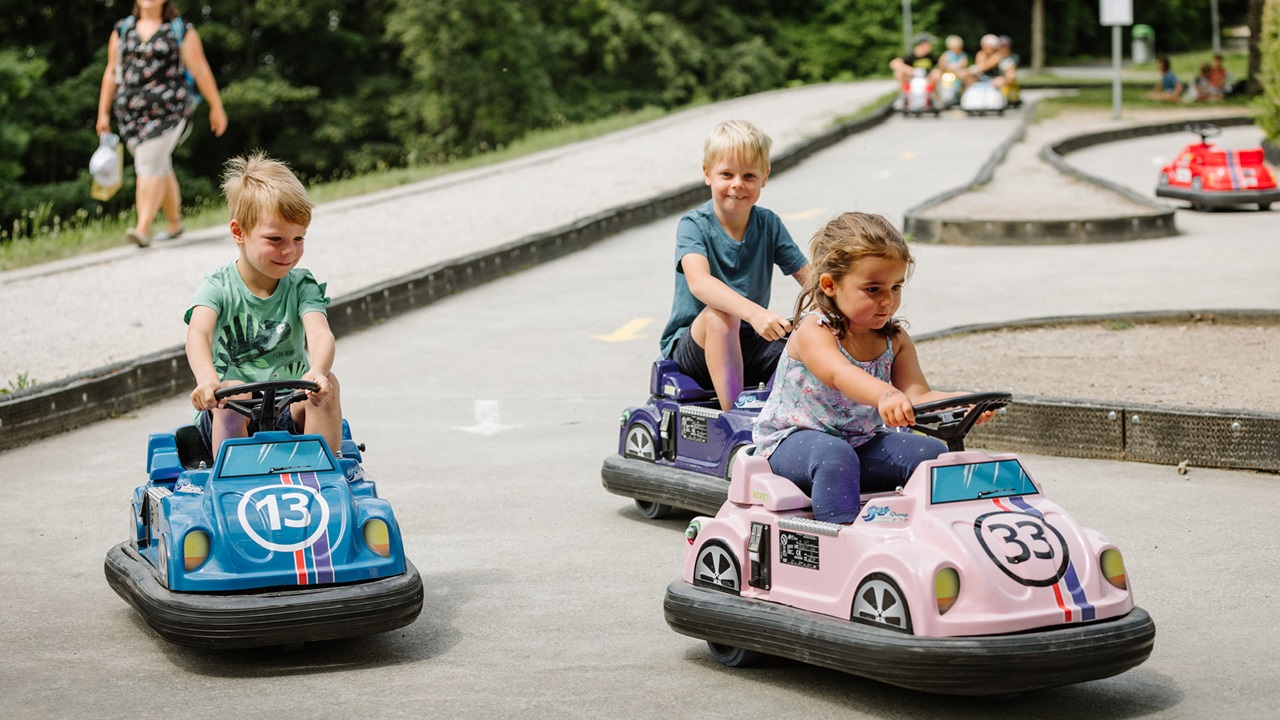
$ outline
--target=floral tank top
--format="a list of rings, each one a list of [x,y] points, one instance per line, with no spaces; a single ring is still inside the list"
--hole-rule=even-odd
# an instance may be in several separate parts
[[[853,402],[836,389],[829,387],[816,378],[802,363],[791,358],[786,351],[780,355],[773,390],[753,426],[753,440],[756,446],[755,455],[767,458],[786,437],[798,430],[816,430],[845,439],[850,445],[856,448],[870,439],[881,422],[876,407]],[[887,348],[879,357],[867,362],[857,361],[840,345],[841,352],[850,362],[878,379],[889,382],[893,358],[892,338],[886,338]]]
[[[179,45],[170,22],[161,23],[155,34],[143,41],[134,24],[117,41],[122,44],[122,83],[117,87],[112,109],[119,123],[120,134],[131,151],[142,141],[157,137],[180,124],[188,116],[191,101],[179,55]],[[185,25],[184,32],[191,26]]]

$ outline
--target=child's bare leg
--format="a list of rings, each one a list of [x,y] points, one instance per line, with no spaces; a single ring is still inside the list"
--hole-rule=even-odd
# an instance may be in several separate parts
[[[223,441],[230,438],[246,437],[248,433],[248,419],[233,410],[227,409],[213,409],[211,417],[211,441],[213,453],[215,458]]]
[[[330,385],[330,396],[327,402],[318,406],[306,401],[297,402],[290,407],[295,424],[306,433],[321,435],[335,454],[340,451],[341,445],[342,416],[339,384],[334,373],[329,373],[328,378]]]
[[[743,388],[743,361],[739,335],[741,324],[739,319],[727,313],[708,307],[703,310],[691,325],[690,330],[693,340],[703,348],[707,367],[722,410],[731,409]]]

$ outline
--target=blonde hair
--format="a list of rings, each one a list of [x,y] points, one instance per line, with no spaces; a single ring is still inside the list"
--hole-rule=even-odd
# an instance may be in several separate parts
[[[221,187],[227,202],[231,220],[236,221],[247,234],[266,215],[272,213],[284,221],[305,227],[310,225],[313,204],[302,184],[284,163],[270,158],[261,150],[250,155],[233,158],[226,163]]]
[[[963,48],[963,39],[957,35],[948,35],[945,40],[945,44],[948,49],[953,49],[953,47]]]
[[[730,120],[721,123],[713,130],[704,143],[704,166],[709,172],[716,161],[728,158],[733,158],[767,172],[770,168],[769,158],[772,140],[759,128],[748,121]]]
[[[843,338],[847,327],[847,320],[839,310],[834,300],[823,292],[819,283],[823,274],[830,275],[837,283],[850,273],[859,261],[869,258],[896,260],[905,263],[908,277],[914,266],[914,259],[905,240],[899,231],[882,215],[856,212],[848,212],[834,218],[816,232],[811,241],[810,250],[811,271],[796,303],[796,316],[812,310],[825,315],[837,337]],[[893,336],[901,330],[902,322],[892,319],[878,331],[887,336]]]

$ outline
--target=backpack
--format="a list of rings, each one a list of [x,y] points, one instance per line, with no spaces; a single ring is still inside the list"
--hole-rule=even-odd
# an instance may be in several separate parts
[[[186,68],[181,56],[181,48],[185,35],[185,25],[183,20],[180,16],[168,21],[177,43],[179,68],[184,75],[191,100],[189,111],[193,111],[202,101],[202,97],[196,85],[193,75]],[[123,73],[124,35],[136,24],[136,18],[131,14],[121,21],[117,29],[118,38],[115,71],[115,81],[118,87],[123,83]]]

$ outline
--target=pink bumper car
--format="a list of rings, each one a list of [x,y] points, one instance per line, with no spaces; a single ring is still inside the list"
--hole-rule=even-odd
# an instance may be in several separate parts
[[[772,473],[766,460],[742,452],[735,458],[728,498],[715,517],[695,517],[685,534],[690,544],[682,578],[668,586],[664,604],[667,622],[677,632],[707,641],[714,658],[731,668],[765,655],[786,657],[925,692],[962,695],[1007,695],[1112,676],[1139,665],[1152,653],[1156,626],[1147,612],[1136,606],[1120,550],[1099,533],[1082,526],[1048,497],[1015,455],[963,450],[963,438],[981,413],[1009,403],[1007,393],[981,393],[916,407],[917,429],[945,440],[952,451],[921,465],[905,485],[889,493],[864,494],[861,516],[848,526],[813,520],[808,497],[791,482]]]

